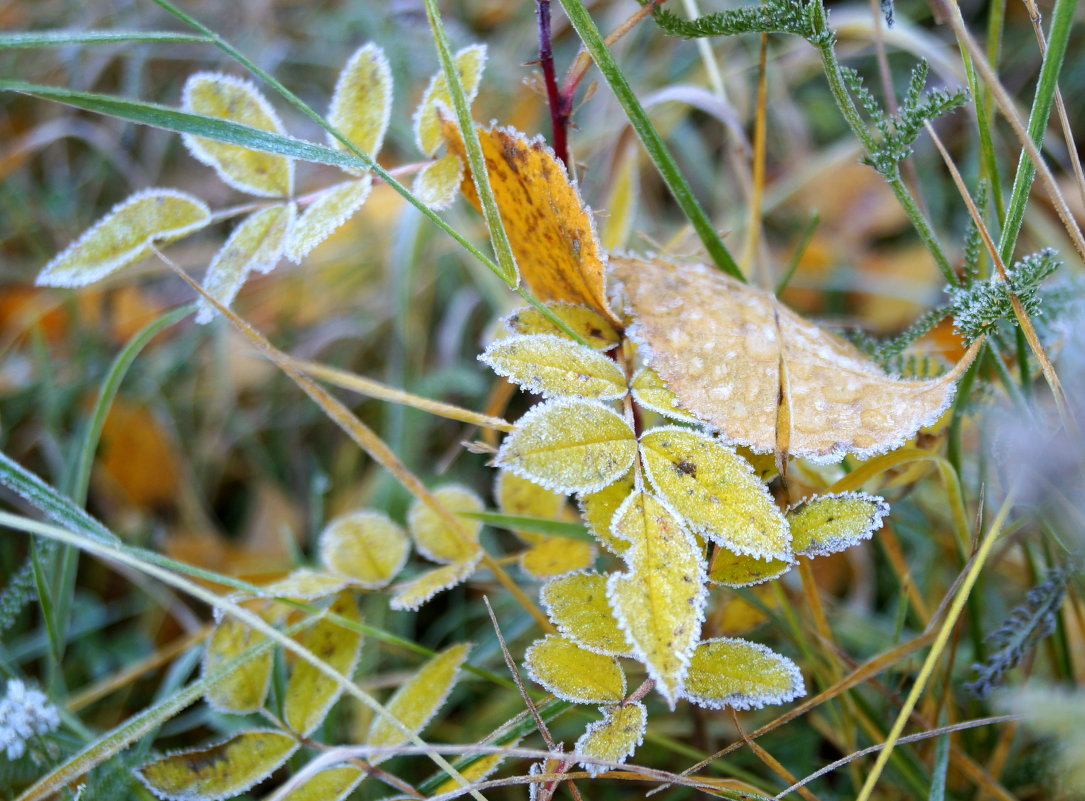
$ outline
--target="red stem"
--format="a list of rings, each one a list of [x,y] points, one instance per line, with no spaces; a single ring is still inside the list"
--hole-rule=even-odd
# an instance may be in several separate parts
[[[550,113],[552,132],[552,146],[556,157],[568,167],[568,155],[567,132],[569,117],[568,102],[560,93],[557,83],[552,50],[550,0],[537,0],[537,12],[539,43],[539,62],[542,68]]]

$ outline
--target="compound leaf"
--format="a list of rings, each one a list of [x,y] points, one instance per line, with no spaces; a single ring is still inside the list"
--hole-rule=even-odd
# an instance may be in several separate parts
[[[416,142],[420,150],[428,156],[434,155],[444,141],[442,133],[439,108],[452,109],[452,102],[444,72],[439,70],[432,78],[423,95],[420,103],[414,114],[413,125]],[[455,54],[454,62],[468,106],[476,98],[486,58],[486,45],[472,45],[462,49]]]

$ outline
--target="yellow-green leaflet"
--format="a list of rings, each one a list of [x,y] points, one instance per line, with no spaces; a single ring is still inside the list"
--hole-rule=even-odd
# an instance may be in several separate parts
[[[321,722],[342,691],[341,686],[308,662],[300,659],[294,663],[283,701],[283,714],[286,724],[303,737],[311,734]],[[360,657],[362,635],[326,618],[322,618],[300,635],[302,645],[349,680]],[[355,622],[362,622],[359,611],[351,592],[342,592],[334,599],[328,611]]]
[[[716,710],[726,706],[741,710],[759,708],[767,704],[785,703],[806,693],[799,667],[789,659],[760,644],[733,638],[720,638],[703,641],[693,653],[686,679],[684,696],[695,704]]]
[[[581,572],[554,578],[542,586],[540,598],[548,616],[563,636],[585,649],[608,656],[629,656],[632,650],[630,643],[618,624],[606,595],[607,577],[594,572]]]
[[[479,782],[489,777],[506,758],[505,754],[493,753],[480,756],[468,765],[460,770],[461,775],[470,782]],[[434,796],[456,789],[460,786],[459,782],[451,777],[448,777],[430,794]],[[520,743],[519,739],[502,745],[508,748],[514,748]]]
[[[708,579],[714,583],[732,587],[747,587],[777,578],[785,573],[793,566],[793,562],[776,559],[765,560],[742,554],[737,554],[722,546],[718,546],[711,561],[708,572]]]
[[[620,555],[630,546],[627,541],[614,536],[611,529],[614,514],[623,501],[631,494],[634,488],[633,472],[629,471],[620,479],[598,491],[581,495],[578,500],[583,517],[594,535],[604,547],[616,555]]]
[[[384,513],[376,510],[367,509],[340,516],[329,522],[319,536],[320,561],[331,571],[348,577],[355,583],[367,588],[379,588],[389,583],[402,568],[409,554],[410,542],[404,530]]]
[[[375,159],[382,145],[389,122],[392,96],[392,77],[388,62],[382,49],[370,42],[355,51],[338,77],[327,118],[329,123],[359,149]],[[329,134],[326,139],[331,147],[344,150],[343,144]]]
[[[647,709],[640,701],[625,704],[600,708],[604,716],[602,720],[590,724],[584,733],[576,742],[573,750],[578,754],[621,764],[642,744],[647,722]],[[582,766],[593,776],[609,770],[609,766],[583,761]]]
[[[615,534],[630,541],[631,547],[621,556],[628,564],[628,572],[612,574],[608,580],[607,596],[616,619],[632,645],[635,657],[645,665],[657,688],[672,708],[679,697],[690,655],[698,642],[706,598],[704,564],[701,553],[694,538],[671,509],[643,490],[636,490],[617,510],[612,528]]]
[[[457,585],[471,576],[483,556],[480,550],[468,559],[439,567],[420,574],[399,587],[397,594],[390,601],[390,608],[398,610],[416,610],[438,593]]]
[[[551,491],[527,479],[506,470],[498,470],[494,488],[494,496],[499,510],[505,514],[552,519],[556,519],[565,507],[566,498],[564,494]],[[516,530],[515,534],[525,542],[535,545],[546,540],[546,535],[537,532]]]
[[[505,439],[495,460],[496,464],[550,489],[564,493],[596,491],[618,479],[631,467],[637,451],[635,435],[629,423],[611,409],[596,401],[567,399],[556,399],[536,405],[518,421],[516,427]]]
[[[414,115],[413,124],[416,143],[421,151],[428,156],[433,156],[443,142],[438,106],[448,109],[452,109],[452,103],[444,73],[439,70],[432,78]],[[472,45],[462,49],[455,54],[454,62],[468,105],[475,99],[486,59],[486,45]]]
[[[766,559],[790,560],[790,533],[787,522],[765,486],[754,474],[749,464],[728,447],[702,433],[673,426],[665,426],[646,431],[641,438],[641,454],[646,473],[653,487],[696,531],[734,552]]]
[[[326,597],[342,590],[349,583],[344,577],[315,571],[310,569],[303,568],[294,571],[286,577],[262,588],[261,596],[270,598],[275,597],[288,598],[294,600],[313,600]]]
[[[456,514],[462,512],[481,512],[485,505],[475,492],[461,485],[450,484],[435,489],[432,494],[433,498],[453,515],[460,525],[454,530],[431,507],[419,500],[415,500],[410,507],[407,520],[409,529],[419,552],[432,561],[442,563],[460,562],[474,557],[480,551],[479,538],[482,522]]]
[[[639,405],[666,417],[680,421],[699,424],[701,422],[679,405],[677,396],[670,390],[666,386],[659,374],[652,367],[644,366],[634,374],[630,387],[632,395]]]
[[[372,177],[367,173],[362,178],[341,183],[321,191],[296,221],[287,242],[285,252],[290,261],[299,263],[314,249],[351,218],[369,196],[372,185]]]
[[[270,684],[273,652],[269,649],[253,657],[235,669],[225,678],[215,684],[204,696],[207,701],[215,710],[240,714],[256,711],[262,707]],[[233,617],[227,616],[215,625],[206,645],[202,662],[202,670],[205,675],[212,672],[219,664],[235,657],[265,637]],[[265,616],[271,602],[265,601],[249,601],[246,606]]]
[[[195,197],[173,189],[153,188],[135,193],[117,205],[46,265],[35,280],[39,286],[80,287],[102,279],[113,272],[150,254],[152,244],[172,241],[206,226],[210,221],[210,210],[204,202]]]
[[[577,703],[618,703],[624,698],[626,689],[625,675],[616,659],[583,649],[571,640],[553,635],[548,635],[529,646],[524,657],[524,665],[531,679],[561,699]]]
[[[456,154],[447,154],[425,166],[415,177],[412,190],[418,199],[435,211],[445,210],[458,195],[464,171],[464,164]]]
[[[446,700],[457,679],[461,667],[471,648],[471,644],[458,644],[439,653],[423,666],[414,676],[398,689],[385,706],[386,710],[413,733],[418,735]],[[381,716],[374,719],[366,739],[367,745],[392,746],[406,742],[407,736]],[[389,755],[374,754],[370,761],[375,764],[386,759]]]
[[[318,771],[289,792],[281,801],[342,801],[361,781],[365,775],[361,769],[353,765],[343,764]]]
[[[493,342],[479,358],[496,372],[524,389],[546,397],[582,397],[603,400],[615,400],[624,396],[627,390],[624,375],[616,362],[599,352],[565,337],[547,334],[511,335]]]
[[[293,161],[286,157],[183,133],[183,141],[195,158],[214,169],[222,180],[236,189],[259,196],[278,197],[291,195],[293,188]],[[200,72],[190,76],[185,83],[181,104],[185,110],[250,126],[262,130],[282,134],[284,129],[273,107],[257,88],[249,81],[222,73]]]
[[[152,793],[160,798],[181,801],[215,801],[239,794],[266,778],[292,755],[299,745],[295,739],[279,731],[258,730],[243,732],[223,742],[206,748],[180,751],[142,765],[134,771],[136,775]]]
[[[540,579],[584,569],[592,565],[596,556],[596,550],[590,543],[566,537],[546,537],[521,554],[519,562],[522,570],[530,577]]]
[[[889,512],[889,507],[883,498],[856,491],[822,495],[804,500],[789,511],[787,518],[793,539],[792,546],[796,553],[811,557],[826,555],[838,552],[871,537],[872,533],[882,526],[883,519]]]
[[[547,301],[543,305],[585,340],[592,348],[605,351],[615,346],[619,340],[618,334],[609,320],[597,311],[586,306],[559,301]],[[516,310],[503,319],[503,323],[510,332],[516,334],[548,334],[567,337],[566,333],[538,309],[532,306],[525,306]]]
[[[296,216],[296,204],[290,203],[270,207],[253,213],[245,218],[234,230],[212,260],[204,279],[203,289],[223,306],[230,306],[251,271],[266,273],[275,267],[283,253],[286,240]],[[196,321],[200,323],[208,323],[216,313],[214,306],[201,295]]]

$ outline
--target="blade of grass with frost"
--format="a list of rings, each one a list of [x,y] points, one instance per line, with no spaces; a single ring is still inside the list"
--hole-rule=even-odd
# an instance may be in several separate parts
[[[53,526],[0,511],[0,525],[33,535],[45,537],[79,548],[100,558],[124,564],[179,590],[235,618],[294,654],[337,683],[347,694],[351,695],[404,734],[451,777],[459,781],[465,788],[469,783],[441,755],[431,750],[427,744],[408,730],[374,698],[299,643],[230,599],[218,595],[198,584],[150,562],[135,554],[123,543],[109,544]],[[469,791],[476,801],[487,801],[476,791]],[[22,798],[16,801],[30,801]]]
[[[596,541],[583,524],[523,515],[515,515],[484,511],[482,512],[459,512],[460,516],[476,519],[493,526],[514,530],[526,530],[594,543]]]
[[[719,237],[674,160],[624,76],[590,15],[581,0],[561,0],[562,7],[598,67],[625,111],[627,117],[679,206],[700,238],[710,256],[720,269],[741,281],[746,281],[737,264]]]
[[[75,44],[130,43],[148,42],[155,43],[210,43],[212,38],[201,34],[189,34],[167,31],[68,31],[62,30],[52,31],[17,31],[0,33],[0,49],[51,47],[63,46]]]

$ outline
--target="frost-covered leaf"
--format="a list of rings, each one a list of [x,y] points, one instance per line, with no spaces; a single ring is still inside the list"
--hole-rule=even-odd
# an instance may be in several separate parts
[[[178,801],[215,801],[237,795],[263,780],[289,758],[300,745],[295,739],[279,731],[259,730],[242,732],[221,743],[203,748],[176,752],[162,758],[146,763],[135,770],[135,774],[151,792],[160,798]]]
[[[707,628],[722,635],[735,636],[743,634],[765,622],[770,619],[764,610],[779,606],[771,585],[763,584],[751,588],[748,592],[758,603],[734,593],[729,593],[716,604],[710,613]]]
[[[431,507],[419,500],[415,500],[409,509],[407,521],[409,530],[419,552],[432,561],[442,563],[456,563],[472,558],[479,552],[479,535],[482,525],[480,521],[461,516],[460,512],[481,512],[485,505],[475,492],[463,486],[451,484],[440,487],[433,491],[432,496],[439,504],[449,511],[459,524],[455,530]]]
[[[550,489],[567,493],[596,491],[618,479],[630,468],[636,455],[637,445],[633,430],[629,423],[611,409],[596,401],[565,399],[556,399],[536,405],[516,423],[516,427],[505,439],[495,460],[496,464]]]
[[[719,638],[702,642],[693,653],[686,679],[685,697],[696,705],[714,709],[729,707],[741,710],[759,708],[767,704],[784,703],[804,694],[805,689],[800,670],[794,662],[762,645],[741,639]]]
[[[459,769],[460,774],[471,783],[480,782],[489,777],[507,757],[501,753],[493,753],[480,756],[465,767]],[[433,791],[430,795],[437,796],[460,787],[460,783],[452,777],[446,777]],[[511,749],[518,745],[521,740],[517,739],[501,745]]]
[[[627,541],[617,537],[611,532],[611,525],[615,512],[621,504],[634,490],[634,472],[630,471],[622,477],[600,490],[579,496],[578,501],[582,514],[591,531],[604,547],[616,555],[620,555],[630,546]]]
[[[630,385],[631,392],[638,405],[671,419],[691,423],[700,424],[699,420],[681,407],[675,394],[667,388],[662,379],[656,371],[650,367],[644,366],[635,373]]]
[[[543,304],[594,349],[606,351],[618,344],[619,336],[610,321],[596,310],[583,305],[558,301],[550,301]],[[538,309],[532,306],[525,306],[514,311],[503,319],[504,326],[513,334],[547,334],[559,336],[568,336],[565,332]]]
[[[311,734],[321,722],[342,691],[340,684],[324,674],[306,660],[297,659],[292,670],[283,703],[283,714],[286,724],[303,737]],[[330,619],[322,618],[302,633],[300,643],[345,677],[350,678],[358,662],[363,637],[359,632],[349,629]],[[342,592],[334,599],[328,611],[357,623],[362,622],[359,611],[351,592]]]
[[[883,519],[889,512],[889,505],[880,497],[857,491],[823,495],[804,500],[789,511],[787,518],[792,536],[792,547],[796,553],[810,557],[826,555],[841,551],[871,537],[873,532],[881,527]]]
[[[481,549],[472,557],[466,560],[442,566],[418,575],[401,586],[396,594],[390,601],[390,608],[400,610],[417,610],[435,595],[464,581],[472,575],[481,559]]]
[[[275,597],[288,598],[294,600],[313,600],[326,597],[342,590],[349,583],[341,576],[333,575],[303,568],[294,571],[286,577],[278,581],[263,587],[261,593],[262,597]]]
[[[479,358],[496,372],[524,389],[546,397],[562,397],[567,396],[614,400],[623,397],[627,390],[624,375],[615,361],[600,353],[565,337],[546,334],[511,335],[493,342]]]
[[[564,494],[551,491],[521,476],[506,470],[498,470],[494,487],[494,497],[501,512],[510,515],[555,519],[560,515],[566,504],[566,498]],[[542,543],[547,536],[537,532],[516,530],[516,535],[529,544]]]
[[[607,577],[594,572],[580,572],[551,579],[542,587],[540,598],[549,618],[557,628],[560,634],[586,650],[609,656],[627,656],[632,653],[632,647],[614,615],[606,595]]]
[[[421,151],[429,156],[434,155],[443,142],[438,106],[451,110],[452,102],[444,72],[438,71],[432,78],[423,95],[420,103],[414,114],[413,125],[416,143]],[[486,45],[471,45],[458,51],[453,59],[468,106],[474,100],[477,94],[486,58]]]
[[[183,140],[194,158],[215,169],[221,179],[234,188],[254,195],[274,197],[291,195],[293,188],[293,161],[287,157],[183,133]],[[200,72],[190,76],[185,83],[181,102],[184,110],[247,125],[260,130],[281,134],[285,132],[275,110],[259,90],[249,81],[221,73]]]
[[[596,757],[610,762],[623,763],[642,744],[647,724],[647,709],[640,701],[626,704],[600,708],[604,716],[602,720],[590,724],[583,735],[575,742],[574,751],[580,755]],[[593,776],[609,770],[608,766],[583,761],[582,766]]]
[[[286,244],[286,256],[295,263],[300,263],[309,253],[349,220],[368,198],[372,185],[372,178],[368,174],[359,179],[343,182],[320,192],[296,221]]]
[[[617,510],[612,527],[615,534],[630,541],[631,547],[622,555],[628,565],[628,572],[611,574],[607,586],[607,596],[616,619],[632,645],[635,657],[645,665],[657,688],[672,707],[680,695],[690,656],[698,641],[706,601],[704,563],[696,540],[673,511],[658,499],[642,490],[636,490]]]
[[[296,216],[296,205],[290,203],[274,206],[252,213],[237,226],[212,260],[205,277],[203,287],[208,294],[224,306],[230,306],[251,271],[265,273],[274,268],[282,256],[287,238]],[[213,320],[216,310],[207,299],[200,297],[196,320],[199,324]]]
[[[698,532],[736,553],[768,559],[790,560],[790,534],[787,523],[764,484],[755,476],[749,464],[728,447],[699,432],[672,426],[650,429],[641,436],[641,456],[648,478],[655,489]]]
[[[532,578],[542,579],[588,568],[593,564],[596,556],[596,550],[590,543],[566,537],[547,537],[521,554],[519,562],[522,570]]]
[[[410,541],[401,527],[381,511],[366,509],[340,516],[329,522],[319,536],[320,560],[329,570],[349,577],[355,583],[367,588],[383,587],[394,578],[404,566],[410,550]]]
[[[457,644],[439,653],[429,661],[410,679],[398,689],[385,706],[386,710],[413,734],[418,735],[445,702],[457,679],[461,668],[471,648],[471,644]],[[382,716],[378,716],[373,721],[365,741],[368,745],[381,746],[394,746],[406,741],[408,736]],[[386,759],[388,755],[375,755],[371,761],[375,764]]]
[[[389,122],[392,98],[392,77],[388,62],[382,49],[370,42],[355,51],[338,77],[327,118],[328,122],[360,150],[375,159],[382,145]],[[327,138],[330,146],[345,151],[343,144],[329,134]]]
[[[340,801],[352,792],[365,776],[361,768],[347,764],[342,764],[320,770],[287,793],[281,801]]]
[[[792,561],[773,559],[766,560],[743,554],[737,554],[720,545],[716,550],[708,570],[708,579],[714,583],[732,587],[747,587],[777,578],[787,572],[793,565]]]
[[[604,704],[620,702],[625,697],[626,686],[625,675],[616,659],[584,649],[569,639],[553,635],[548,635],[536,641],[527,649],[524,658],[524,665],[531,679],[558,697],[571,702]]]
[[[114,207],[66,249],[52,259],[38,275],[36,283],[43,286],[80,287],[100,280],[113,272],[150,254],[152,243],[172,241],[202,228],[210,222],[210,210],[204,202],[193,196],[172,189],[152,188],[135,193]]]
[[[456,154],[447,154],[427,165],[416,176],[411,190],[418,199],[436,212],[449,207],[458,194],[464,171],[464,164]]]
[[[249,659],[213,685],[204,696],[207,701],[215,710],[240,714],[256,711],[262,707],[270,684],[273,654],[270,648]],[[202,659],[202,671],[205,676],[213,672],[220,664],[236,657],[251,647],[264,640],[264,636],[232,616],[226,616],[215,625],[208,640]],[[266,617],[271,607],[267,601],[246,602],[245,607]]]

